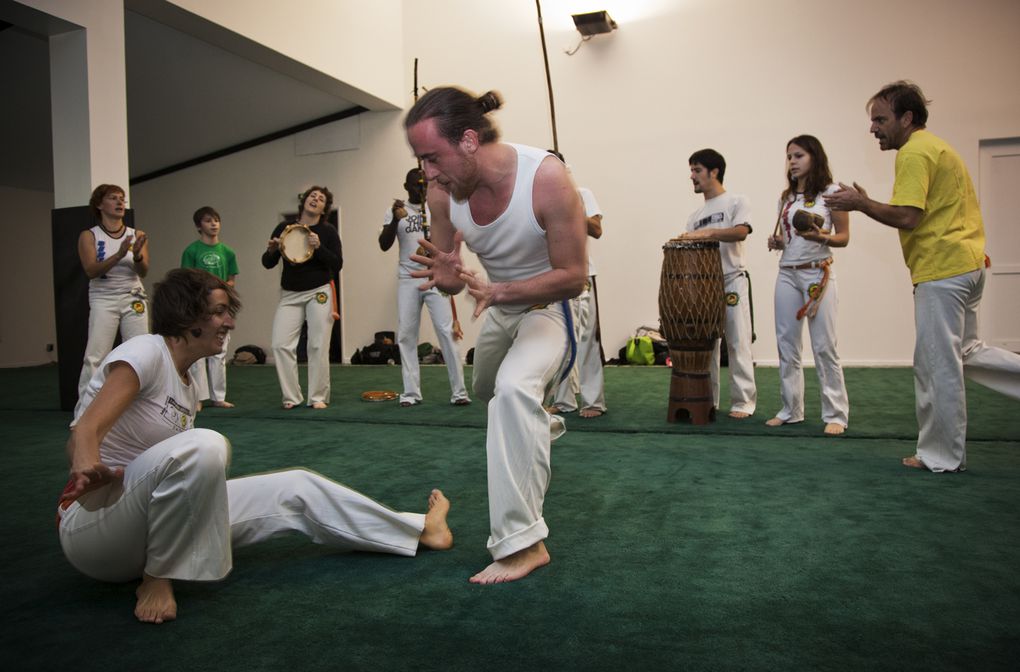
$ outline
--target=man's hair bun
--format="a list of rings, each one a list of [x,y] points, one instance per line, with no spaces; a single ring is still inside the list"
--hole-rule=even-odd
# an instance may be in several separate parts
[[[475,99],[480,105],[484,115],[501,107],[503,103],[502,99],[498,93],[494,91],[489,91]]]

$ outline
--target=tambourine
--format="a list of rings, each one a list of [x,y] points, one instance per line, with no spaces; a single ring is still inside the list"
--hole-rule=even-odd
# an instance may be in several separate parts
[[[820,215],[803,210],[797,210],[792,217],[792,224],[795,229],[800,232],[808,231],[812,229],[812,225],[816,225],[820,230],[825,224],[825,219]]]
[[[373,390],[371,391],[366,391],[361,394],[361,399],[365,401],[375,402],[390,401],[397,399],[399,395],[397,392],[386,390]]]
[[[284,229],[279,238],[281,255],[294,264],[300,264],[306,262],[313,254],[313,250],[310,244],[309,239],[311,232],[309,228],[300,224],[291,224]]]

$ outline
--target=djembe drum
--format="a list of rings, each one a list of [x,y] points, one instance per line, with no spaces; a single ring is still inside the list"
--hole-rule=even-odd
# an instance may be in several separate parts
[[[716,341],[723,335],[725,321],[724,283],[718,242],[672,240],[663,245],[664,255],[660,284],[659,303],[661,332],[668,342],[672,367],[667,421],[675,422],[680,412],[686,412],[694,425],[707,424],[715,417],[714,400],[710,377],[710,367]]]

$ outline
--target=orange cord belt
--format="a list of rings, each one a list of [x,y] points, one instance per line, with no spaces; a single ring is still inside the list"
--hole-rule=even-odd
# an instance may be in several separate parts
[[[833,262],[833,258],[831,257],[823,261],[798,267],[794,267],[795,269],[817,267],[823,269],[823,275],[820,282],[808,291],[808,301],[797,311],[797,320],[801,320],[806,316],[812,319],[817,314],[820,302],[823,296],[830,277],[830,267]]]

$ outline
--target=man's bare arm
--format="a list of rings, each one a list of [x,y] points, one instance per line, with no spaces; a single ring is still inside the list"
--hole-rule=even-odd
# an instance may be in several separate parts
[[[862,187],[854,182],[852,187],[839,182],[840,189],[832,194],[825,196],[826,203],[832,210],[845,211],[856,210],[881,223],[896,229],[912,230],[918,226],[923,215],[923,209],[910,206],[900,206],[882,203],[870,198]]]
[[[533,195],[533,208],[540,224],[545,230],[551,266],[551,270],[528,279],[491,285],[487,305],[502,304],[547,303],[577,296],[583,288],[587,273],[586,224],[582,203],[576,189],[562,163],[554,159],[545,159],[536,173]]]
[[[685,233],[680,238],[699,240],[697,239],[712,240],[720,242],[739,242],[746,239],[751,229],[750,225],[742,223],[729,228],[710,228],[708,227]]]

